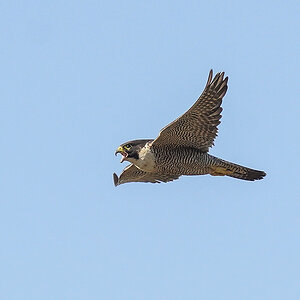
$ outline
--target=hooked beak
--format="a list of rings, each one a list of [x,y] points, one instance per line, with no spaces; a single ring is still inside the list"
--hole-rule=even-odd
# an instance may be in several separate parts
[[[124,151],[123,147],[119,146],[115,152],[115,156],[119,153],[125,152]]]
[[[122,163],[128,155],[125,151],[122,146],[119,146],[115,152],[115,154],[116,156],[119,152],[122,156],[122,157],[120,162]]]

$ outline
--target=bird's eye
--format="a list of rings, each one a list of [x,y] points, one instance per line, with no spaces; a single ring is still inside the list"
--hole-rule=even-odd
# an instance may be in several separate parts
[[[131,148],[131,144],[128,144],[123,147],[127,150],[129,150]]]

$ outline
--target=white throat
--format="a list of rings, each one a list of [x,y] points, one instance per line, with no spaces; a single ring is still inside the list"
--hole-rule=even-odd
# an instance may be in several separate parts
[[[135,165],[140,169],[146,172],[154,172],[155,170],[155,161],[154,156],[151,150],[151,143],[148,142],[140,151],[139,154],[139,159],[129,158],[126,159],[131,162]]]

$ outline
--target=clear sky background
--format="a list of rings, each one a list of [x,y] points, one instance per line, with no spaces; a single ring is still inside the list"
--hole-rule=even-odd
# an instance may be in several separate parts
[[[0,185],[0,300],[97,299],[111,300],[248,299],[300,299],[300,184],[299,180],[300,46],[299,1],[269,1],[2,1],[0,5],[0,77],[1,81],[0,96]],[[120,164],[114,152],[118,145],[131,139],[156,137],[159,130],[188,109],[202,92],[211,68],[216,72],[224,70],[229,77],[229,89],[223,101],[223,118],[212,154],[231,161],[266,171],[268,176],[260,182],[247,182],[226,177],[199,176],[185,177],[168,184],[130,184],[114,187],[111,173],[120,173],[127,163]]]

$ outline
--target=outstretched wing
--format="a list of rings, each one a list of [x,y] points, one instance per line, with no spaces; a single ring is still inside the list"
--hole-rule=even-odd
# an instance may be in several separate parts
[[[164,175],[152,173],[144,172],[136,167],[135,165],[131,164],[125,168],[119,178],[114,172],[113,177],[115,186],[117,186],[124,183],[133,182],[149,182],[154,183],[167,182],[172,181],[178,179],[180,175]]]
[[[218,130],[217,126],[220,124],[221,114],[222,109],[221,106],[222,100],[227,90],[228,77],[224,78],[224,72],[216,74],[212,81],[213,71],[210,70],[207,83],[204,90],[199,98],[191,108],[181,116],[162,129],[158,137],[154,140],[153,145],[162,146],[168,145],[177,146],[193,147],[205,152],[212,146]]]

